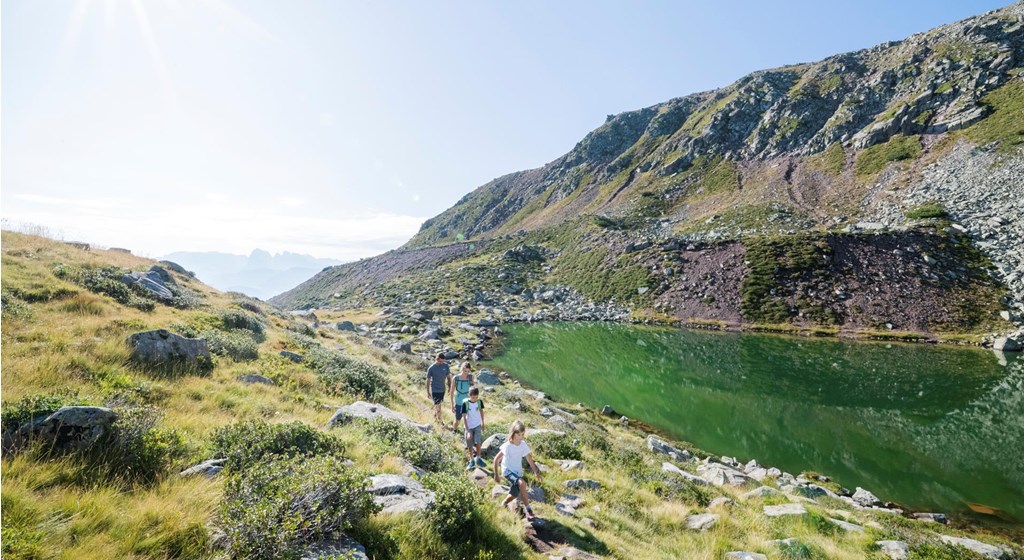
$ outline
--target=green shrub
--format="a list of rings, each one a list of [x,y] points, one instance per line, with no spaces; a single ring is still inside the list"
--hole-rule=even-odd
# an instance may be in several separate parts
[[[779,548],[783,558],[799,560],[813,560],[826,559],[827,557],[820,548],[798,541],[792,541],[788,542],[779,542]]]
[[[454,448],[446,441],[435,435],[428,435],[397,420],[384,418],[376,418],[366,422],[366,434],[376,442],[382,452],[395,453],[405,458],[419,468],[432,472],[438,472],[453,467],[457,459]]]
[[[177,430],[157,426],[160,415],[155,409],[147,407],[119,409],[108,440],[105,444],[95,446],[95,459],[111,476],[133,481],[152,482],[164,475],[177,461],[185,456],[187,449],[184,436]]]
[[[202,332],[200,336],[206,339],[211,353],[229,357],[236,361],[248,361],[258,359],[259,355],[258,345],[248,333],[248,331],[236,331],[226,332],[213,329]]]
[[[583,456],[578,442],[564,434],[546,433],[533,435],[530,439],[531,448],[539,454],[552,459],[582,460]]]
[[[327,349],[317,342],[306,336],[294,336],[293,339],[306,350],[303,364],[315,370],[326,392],[333,395],[347,394],[373,402],[382,402],[391,397],[392,391],[383,369],[368,362],[346,356],[340,352]]]
[[[910,209],[905,212],[905,217],[910,219],[948,218],[948,213],[942,204],[936,201],[930,201]]]
[[[303,546],[349,528],[355,521],[365,518],[375,510],[372,497],[366,490],[363,475],[346,467],[338,456],[327,455],[300,459],[279,457],[252,465],[247,469],[234,473],[227,481],[220,513],[224,529],[229,539],[231,556],[238,558],[265,559],[298,558]]]
[[[908,560],[983,560],[987,557],[961,546],[955,546],[947,544],[936,544],[924,542],[912,547],[908,556]]]
[[[18,297],[8,290],[4,289],[0,294],[0,314],[3,318],[24,319],[32,318],[32,310],[29,304]]]
[[[707,507],[715,496],[714,492],[708,488],[688,482],[681,477],[670,473],[660,473],[659,478],[654,480],[650,483],[651,489],[655,494],[662,498],[679,500],[685,503],[703,508]]]
[[[265,328],[263,322],[258,318],[241,311],[233,310],[222,311],[220,316],[224,329],[230,331],[230,330],[241,329],[248,331],[252,334],[252,338],[257,342],[262,342],[265,338]]]
[[[299,421],[279,424],[271,424],[261,420],[251,420],[222,427],[215,431],[212,438],[212,446],[216,457],[227,459],[226,467],[233,470],[241,470],[256,464],[273,455],[288,457],[307,455],[342,455],[344,448],[340,441],[332,435],[324,433]]]
[[[155,304],[151,299],[148,291],[138,286],[126,284],[119,279],[124,272],[119,267],[81,268],[63,265],[59,265],[54,268],[54,274],[59,278],[77,283],[92,292],[107,296],[124,305],[148,312],[155,309]]]
[[[431,524],[445,540],[455,540],[472,532],[474,520],[477,516],[477,507],[480,502],[479,490],[474,484],[464,477],[450,474],[433,474],[424,478],[424,485],[435,492],[435,500],[427,510],[427,516]]]
[[[822,515],[812,511],[803,516],[804,522],[820,534],[828,536],[832,536],[837,534],[841,531],[840,527]]]

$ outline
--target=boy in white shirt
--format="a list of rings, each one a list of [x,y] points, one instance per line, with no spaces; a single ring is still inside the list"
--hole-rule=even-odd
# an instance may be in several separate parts
[[[530,448],[523,439],[525,434],[525,425],[518,420],[511,425],[508,440],[502,444],[499,451],[494,460],[494,474],[496,483],[500,481],[498,473],[502,473],[509,483],[509,493],[502,503],[504,507],[515,498],[519,498],[524,506],[526,519],[530,521],[535,517],[529,504],[528,494],[529,488],[523,478],[522,463],[523,457],[527,460],[536,476],[538,481],[542,481],[542,474],[534,462]],[[500,469],[504,459],[504,470]]]
[[[464,422],[465,428],[466,448],[469,461],[466,469],[472,469],[478,466],[485,468],[486,464],[481,457],[480,451],[483,430],[485,429],[484,418],[484,401],[479,398],[479,389],[474,386],[468,390],[468,397],[461,402],[459,406],[460,414]],[[474,448],[476,452],[476,460],[474,463]]]

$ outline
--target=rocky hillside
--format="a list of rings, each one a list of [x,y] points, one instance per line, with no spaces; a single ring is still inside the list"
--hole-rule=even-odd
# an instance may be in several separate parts
[[[1024,75],[1024,4],[1018,4],[893,42],[811,63],[755,72],[720,90],[689,95],[640,110],[612,116],[565,155],[540,168],[505,175],[473,191],[448,210],[424,223],[419,233],[400,250],[376,258],[325,270],[308,282],[271,300],[281,306],[390,305],[402,279],[415,269],[426,282],[439,267],[448,274],[521,244],[535,246],[545,257],[532,276],[484,283],[479,277],[453,289],[456,303],[504,303],[503,298],[469,297],[475,292],[544,293],[543,287],[563,286],[595,304],[619,304],[637,314],[691,322],[711,319],[743,324],[770,322],[856,328],[893,326],[914,331],[1001,329],[1020,312],[1024,294],[1024,180]],[[810,237],[809,246],[845,246],[827,266],[794,267],[776,259],[772,271],[743,255],[770,245],[803,244]],[[920,293],[937,316],[901,312],[904,302]],[[473,257],[429,259],[442,246],[454,244]],[[734,280],[709,282],[701,263],[713,263]],[[852,290],[872,294],[870,305],[839,296]],[[445,301],[442,293],[415,291],[413,299]],[[402,270],[391,277],[368,271]],[[976,309],[957,312],[968,299]]]

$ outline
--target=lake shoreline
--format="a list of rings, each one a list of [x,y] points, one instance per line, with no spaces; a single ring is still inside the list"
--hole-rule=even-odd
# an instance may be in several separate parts
[[[861,338],[842,335],[825,336],[785,331],[742,329],[732,325],[721,327],[716,325],[690,324],[685,325],[642,321],[543,321],[539,322],[515,322],[540,326],[579,323],[605,323],[687,331],[706,331],[741,334],[775,335],[782,339],[832,339],[838,341],[880,343],[905,343],[917,347],[921,341],[909,340],[902,338]],[[909,507],[900,502],[884,501],[885,506],[903,510],[902,517],[911,518],[914,513],[938,512],[947,515],[951,527],[983,529],[1015,538],[1024,538],[1024,522],[1013,518],[1011,514],[1000,510],[993,514],[967,507],[961,510],[946,510]],[[646,419],[622,416],[623,423],[632,429],[640,432],[643,437],[650,435],[682,444],[693,451],[695,457],[720,461],[720,456],[701,447],[699,441],[682,440],[664,429],[649,423]],[[487,341],[488,357],[485,363],[499,360],[509,348],[510,341],[507,333],[502,336],[497,336]],[[513,370],[508,370],[503,367],[494,372],[504,371],[505,382],[511,382],[525,389],[546,390],[525,380]],[[836,480],[830,476],[824,476],[813,470],[805,469],[798,475],[812,482],[831,482]],[[566,401],[564,396],[555,397],[548,395],[553,403],[569,406],[575,404],[594,409],[598,413],[602,412],[600,405],[590,406],[584,403]],[[934,340],[924,342],[938,346],[980,348],[979,344],[942,344]],[[613,417],[621,416],[619,412],[614,412]]]

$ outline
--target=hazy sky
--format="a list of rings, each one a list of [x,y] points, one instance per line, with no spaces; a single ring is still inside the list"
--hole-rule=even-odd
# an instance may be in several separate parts
[[[749,71],[817,59],[895,39],[1008,4],[1004,1],[865,0],[858,2],[792,1],[520,1],[515,2],[234,0],[2,0],[0,214],[12,223],[42,224],[70,239],[123,247],[154,258],[173,251],[292,251],[345,260],[381,253],[406,241],[425,219],[445,210],[468,192],[495,177],[555,160],[609,115],[728,84]]]

